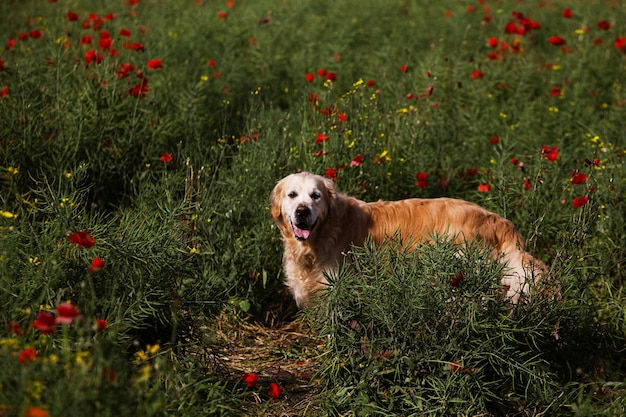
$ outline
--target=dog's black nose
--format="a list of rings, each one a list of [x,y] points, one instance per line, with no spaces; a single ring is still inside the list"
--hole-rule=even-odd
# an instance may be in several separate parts
[[[295,215],[297,220],[303,220],[307,218],[310,214],[310,210],[309,208],[304,206],[301,206],[296,208]]]

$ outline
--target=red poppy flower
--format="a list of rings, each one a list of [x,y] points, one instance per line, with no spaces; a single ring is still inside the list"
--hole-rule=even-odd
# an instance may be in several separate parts
[[[113,41],[111,38],[105,37],[106,38],[101,38],[98,43],[101,50],[106,51],[108,50],[112,47]]]
[[[43,37],[43,32],[39,30],[33,30],[29,32],[30,37],[35,39]]]
[[[273,382],[271,383],[270,384],[270,389],[267,394],[275,400],[279,398],[284,393],[283,388],[278,384]]]
[[[159,159],[161,162],[168,163],[172,161],[173,159],[172,155],[169,153],[164,153]]]
[[[10,39],[7,43],[5,47],[7,50],[11,49],[15,47],[16,43],[15,39]]]
[[[320,77],[325,77],[327,74],[327,70],[325,69],[319,69],[318,72],[317,72]]]
[[[524,182],[524,188],[525,190],[529,190],[531,189],[531,185],[530,182],[528,178],[526,178]]]
[[[95,257],[92,261],[91,265],[88,269],[89,272],[96,272],[105,267],[106,264],[105,261],[98,257]]]
[[[228,15],[229,14],[225,11],[219,11],[217,14],[218,18],[221,19],[227,19]]]
[[[329,136],[325,134],[321,133],[319,133],[316,137],[315,144],[326,142],[329,140]]]
[[[91,13],[88,18],[88,21],[84,22],[83,25],[84,27],[86,22],[87,24],[86,28],[88,28],[90,24],[91,26],[94,30],[100,30],[102,27],[103,23],[103,19],[96,14],[95,13]]]
[[[490,185],[485,183],[486,184],[480,184],[477,186],[477,190],[480,192],[486,193],[490,191],[491,190],[491,186]]]
[[[121,28],[119,34],[123,37],[129,37],[133,34],[132,33],[129,29],[123,28]]]
[[[57,315],[55,319],[55,324],[70,324],[76,319],[81,317],[81,316],[76,306],[68,303],[64,303],[57,306],[56,311]]]
[[[259,378],[257,374],[255,373],[245,373],[242,377],[243,381],[245,382],[247,386],[251,388],[256,386]]]
[[[579,208],[587,204],[589,200],[588,199],[586,196],[575,197],[572,203],[575,208]]]
[[[328,168],[325,173],[326,177],[336,182],[337,180],[337,170],[333,168]]]
[[[309,82],[309,83],[314,81],[315,75],[312,73],[307,73],[305,76],[306,81]]]
[[[122,63],[120,66],[120,70],[115,72],[116,79],[117,78],[125,78],[129,77],[130,73],[135,70],[135,66],[131,64]]]
[[[0,89],[0,98],[4,98],[8,96],[9,90],[7,86],[5,86]]]
[[[360,166],[363,162],[363,156],[362,154],[358,154],[350,163],[350,167],[356,167]]]
[[[162,68],[162,60],[160,59],[151,59],[153,60],[149,60],[147,64],[148,69],[158,69]]]
[[[471,75],[471,78],[474,79],[479,79],[484,77],[484,73],[482,71],[478,70],[474,70]]]
[[[334,114],[336,110],[334,107],[327,107],[322,109],[321,110],[320,108],[319,113],[326,116],[330,116]]]
[[[147,78],[143,78],[140,83],[137,84],[129,89],[128,94],[134,97],[143,98],[148,93],[150,89],[148,84],[148,80]]]
[[[366,84],[368,88],[369,87],[372,87],[376,85],[376,84],[375,80],[369,79],[371,80],[368,80]]]
[[[329,72],[326,76],[326,81],[335,82],[337,80],[337,76],[336,73],[332,72]]]
[[[554,86],[556,87],[552,87],[550,90],[549,96],[552,97],[558,97],[560,96],[562,91],[560,87]]]
[[[519,161],[516,157],[512,157],[511,159],[511,163],[514,165],[519,165]]]
[[[106,320],[101,319],[97,319],[96,322],[95,327],[97,331],[101,331],[105,330],[108,326],[108,324]]]
[[[587,181],[587,175],[583,173],[576,173],[572,176],[571,181],[571,183],[572,185],[583,184]]]
[[[493,136],[490,138],[490,142],[493,146],[494,145],[498,144],[500,139],[499,138],[498,136]]]
[[[33,362],[36,360],[37,356],[37,352],[34,348],[30,347],[26,347],[28,348],[25,348],[21,351],[20,352],[18,356],[18,361],[23,364],[26,363]]]
[[[79,43],[84,45],[87,44],[91,44],[92,40],[92,37],[88,35],[84,35],[80,40]]]
[[[425,172],[417,172],[416,175],[416,186],[422,188],[427,188],[428,184],[427,180],[429,175]]]
[[[69,235],[69,239],[71,244],[77,244],[78,248],[84,248],[88,249],[92,247],[95,243],[95,239],[93,237],[89,232],[85,231],[81,231],[79,232],[73,233]]]
[[[7,325],[7,328],[8,332],[15,335],[22,334],[22,331],[20,327],[19,323],[13,320],[10,320]]]
[[[603,30],[610,30],[611,28],[611,23],[607,21],[600,21],[597,23],[598,29]]]
[[[96,52],[93,48],[85,53],[85,56],[86,66],[88,66],[92,63],[99,64],[103,61],[103,57],[97,52]]]
[[[30,407],[24,411],[23,417],[49,417],[49,413],[44,409],[36,407]]]
[[[465,280],[464,275],[462,272],[459,272],[456,276],[451,279],[449,283],[450,286],[457,287]]]
[[[558,46],[564,45],[566,42],[567,41],[563,38],[559,36],[551,36],[547,41],[553,45]]]
[[[511,22],[510,22],[506,24],[504,31],[507,34],[518,34],[520,30],[515,23]],[[523,27],[522,30],[523,32]]]
[[[489,47],[494,48],[498,46],[499,42],[498,38],[492,37],[491,36],[488,40],[488,43]]]
[[[47,311],[41,310],[37,315],[36,319],[33,321],[32,326],[36,328],[40,332],[44,334],[50,335],[54,333],[55,319],[54,315]]]
[[[523,31],[517,32],[521,35],[525,35],[528,31],[532,30],[536,30],[541,28],[541,25],[537,22],[525,17],[521,17],[519,20],[523,27]]]
[[[562,16],[565,18],[571,18],[573,17],[573,13],[571,9],[569,8],[567,8],[562,11]]]
[[[407,66],[403,64],[403,65],[400,66],[401,71],[405,73],[409,72],[408,71],[408,67]]]
[[[348,120],[348,116],[344,113],[342,112],[338,114],[338,121],[341,122],[346,122]]]
[[[0,61],[0,71],[4,71],[5,67],[5,62],[1,60]]]
[[[130,49],[136,51],[145,51],[145,48],[143,44],[139,42],[135,42],[133,43],[129,42],[125,42],[123,46],[126,49]]]
[[[554,162],[560,158],[559,149],[559,147],[553,147],[551,148],[545,145],[544,145],[541,150],[541,155],[545,158],[549,160],[550,162]]]
[[[614,43],[615,47],[623,53],[626,53],[626,37],[619,37],[621,38],[616,38],[616,39]]]
[[[79,16],[78,13],[70,11],[67,14],[67,20],[70,21],[75,21],[79,20]]]

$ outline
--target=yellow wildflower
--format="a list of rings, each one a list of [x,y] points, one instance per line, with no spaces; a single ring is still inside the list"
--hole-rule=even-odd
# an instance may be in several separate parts
[[[27,382],[27,390],[30,396],[33,400],[40,401],[42,397],[43,387],[43,385],[41,381],[35,380],[33,381]]]
[[[0,213],[2,216],[3,217],[9,219],[17,218],[17,214],[12,213],[8,211],[0,211]]]
[[[13,351],[17,351],[20,347],[18,340],[14,338],[2,338],[4,339],[0,339],[0,347],[5,348],[8,350]]]
[[[88,358],[89,358],[90,354],[88,351],[84,351],[82,352],[78,352],[76,355],[76,356],[75,360],[77,364],[84,364]]]
[[[149,357],[145,351],[139,351],[135,353],[136,359],[136,363],[140,363],[148,360],[149,358]]]

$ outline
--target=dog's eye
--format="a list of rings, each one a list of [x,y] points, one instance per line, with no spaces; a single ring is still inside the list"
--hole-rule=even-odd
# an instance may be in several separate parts
[[[314,200],[317,200],[321,198],[321,194],[318,192],[314,192],[311,194],[311,198]]]
[[[292,199],[296,197],[297,197],[298,194],[294,191],[290,191],[292,192],[289,192],[287,196]]]

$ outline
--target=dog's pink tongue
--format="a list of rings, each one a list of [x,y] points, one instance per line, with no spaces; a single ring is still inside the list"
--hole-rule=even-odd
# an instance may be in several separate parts
[[[294,231],[295,235],[298,239],[305,240],[309,238],[311,232],[310,231],[310,230],[301,229],[297,227],[294,226]]]

